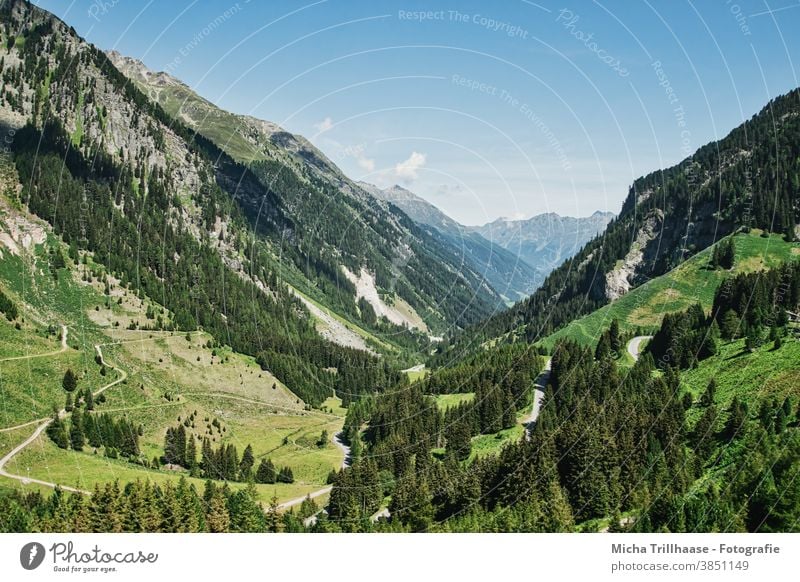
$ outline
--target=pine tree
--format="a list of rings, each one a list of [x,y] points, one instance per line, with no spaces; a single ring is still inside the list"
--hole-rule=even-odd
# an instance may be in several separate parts
[[[271,484],[275,483],[277,479],[276,470],[270,459],[262,459],[258,468],[255,479],[257,483],[266,484]]]
[[[294,482],[293,472],[290,467],[286,466],[280,469],[280,471],[277,477],[277,482],[290,484]]]
[[[85,439],[83,429],[83,414],[81,408],[76,408],[71,416],[70,431],[70,442],[74,451],[82,451],[85,443]]]
[[[62,386],[64,390],[68,392],[72,392],[76,389],[77,385],[77,377],[71,369],[67,369],[62,380]]]
[[[761,329],[759,325],[755,323],[752,323],[747,326],[745,341],[745,349],[751,352],[755,351],[761,343]]]
[[[221,490],[215,489],[207,505],[206,522],[209,531],[213,533],[220,533],[229,531],[230,525],[230,516],[228,512],[226,499]]]
[[[303,519],[307,518],[316,514],[319,510],[319,508],[315,501],[308,494],[301,504],[298,512],[298,516]]]
[[[91,389],[87,387],[84,393],[84,401],[87,411],[91,411],[94,410],[94,397]]]
[[[66,396],[65,402],[64,409],[67,412],[72,412],[73,408],[73,403],[72,394],[68,392]]]
[[[729,408],[728,419],[725,428],[725,435],[728,439],[744,437],[745,424],[747,417],[747,406],[739,400],[738,396],[734,396]]]
[[[196,445],[195,439],[194,435],[191,434],[186,437],[188,438],[185,456],[186,468],[188,468],[191,476],[195,477],[199,476]]]
[[[696,425],[694,431],[694,439],[696,450],[700,458],[704,460],[708,458],[714,446],[715,426],[717,418],[717,409],[715,405],[711,403],[706,409]]]
[[[614,318],[611,323],[609,330],[609,346],[612,352],[618,357],[622,348],[620,334],[619,324],[618,320]]]
[[[700,402],[702,406],[708,406],[714,403],[716,394],[716,390],[717,386],[716,380],[712,378],[707,385],[706,389],[701,398]]]
[[[716,355],[718,352],[718,344],[721,334],[720,329],[715,319],[713,320],[706,335],[702,343],[699,354],[699,359],[704,359]]]
[[[252,480],[245,489],[236,492],[230,495],[228,502],[230,517],[230,527],[231,531],[240,532],[262,532],[267,531],[267,519],[265,514],[258,502],[258,493]]]
[[[610,355],[611,351],[609,337],[606,333],[602,333],[598,342],[597,346],[595,350],[595,357],[598,361],[606,359]]]
[[[52,419],[46,430],[48,437],[60,448],[67,449],[69,445],[69,440],[65,425],[58,412],[54,412]]]
[[[736,338],[739,331],[740,319],[736,312],[732,309],[728,309],[722,317],[720,325],[720,331],[722,338],[730,341],[731,340]]]
[[[239,464],[239,479],[242,481],[247,481],[251,476],[253,467],[255,462],[252,447],[249,443],[244,451],[242,458]]]
[[[279,506],[277,496],[273,496],[270,500],[270,505],[266,512],[266,523],[267,531],[274,533],[278,533],[280,529]]]

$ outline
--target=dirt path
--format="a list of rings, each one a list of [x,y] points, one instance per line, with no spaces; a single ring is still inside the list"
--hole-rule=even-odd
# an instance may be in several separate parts
[[[333,487],[329,485],[325,487],[304,496],[289,500],[278,505],[278,510],[285,510],[300,504],[308,497],[313,499],[331,492]],[[342,451],[344,455],[341,468],[346,468],[350,463],[350,447],[345,444],[341,439],[342,432],[338,432],[332,436],[333,443]]]
[[[297,505],[301,504],[308,496],[313,499],[331,492],[333,486],[329,485],[324,488],[310,493],[305,496],[299,497],[285,502],[278,505],[278,510],[285,510]]]
[[[10,427],[0,429],[0,433],[5,432],[10,432],[29,426],[43,422],[47,420],[47,418],[41,418],[31,421],[18,425]]]
[[[24,484],[35,483],[53,488],[57,486],[57,484],[32,478],[25,477],[9,473],[5,469],[6,463],[36,440],[41,434],[51,423],[53,419],[48,419],[38,426],[33,434],[11,451],[0,460],[0,475],[20,481]],[[60,485],[62,489],[73,492],[89,493],[86,491],[74,488],[68,486]]]
[[[646,341],[652,339],[653,336],[647,335],[642,336],[637,336],[633,338],[628,342],[627,347],[628,352],[635,361],[639,359],[641,352],[641,344]]]
[[[14,448],[0,460],[0,475],[6,477],[20,481],[24,484],[35,483],[49,487],[54,488],[58,486],[67,491],[78,492],[88,494],[90,492],[71,487],[37,479],[27,477],[10,473],[5,470],[5,465],[18,454],[35,441],[46,429],[52,423],[52,419],[45,419],[36,429],[31,436]],[[110,388],[124,381],[127,377],[127,372],[110,364],[105,361],[100,345],[96,345],[95,349],[102,365],[115,371],[119,374],[117,379],[103,386],[93,393],[95,397],[98,396]],[[66,411],[63,409],[58,412],[60,418],[66,417]],[[63,345],[66,345],[66,332],[63,335]],[[26,424],[29,425],[39,421],[33,421]]]
[[[61,345],[60,349],[54,351],[38,354],[21,356],[9,357],[0,359],[0,362],[15,361],[38,358],[56,355],[64,352],[68,349],[67,340],[68,329],[65,325],[61,325],[62,330],[61,339]]]
[[[188,396],[218,398],[228,399],[272,408],[278,410],[282,410],[299,415],[319,416],[332,419],[332,421],[343,417],[334,414],[313,410],[307,410],[300,408],[285,407],[267,402],[226,393],[214,392],[185,392],[177,395]]]

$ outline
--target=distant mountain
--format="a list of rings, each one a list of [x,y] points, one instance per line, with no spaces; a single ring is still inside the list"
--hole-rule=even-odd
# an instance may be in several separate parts
[[[487,240],[506,249],[526,262],[536,270],[537,288],[552,270],[574,255],[590,240],[605,229],[609,222],[615,217],[615,213],[598,211],[590,216],[578,218],[561,216],[554,213],[539,214],[528,219],[512,220],[502,218],[478,227],[472,227]]]
[[[542,277],[537,275],[537,270],[497,243],[493,244],[469,227],[464,226],[448,216],[435,206],[408,190],[398,185],[383,189],[371,184],[360,182],[360,186],[378,199],[388,202],[399,208],[421,227],[429,229],[433,235],[443,238],[453,250],[456,257],[464,261],[475,271],[481,274],[498,293],[508,301],[513,302],[530,295],[541,281]]]
[[[507,299],[515,300],[529,295],[538,288],[550,272],[576,253],[592,238],[602,232],[615,215],[610,212],[597,211],[590,216],[581,218],[563,217],[553,213],[538,215],[526,220],[510,220],[502,218],[481,226],[465,226],[452,219],[434,205],[399,185],[384,189],[362,182],[360,186],[377,198],[390,202],[402,210],[418,224],[434,228],[447,237],[451,244],[462,250],[477,271],[483,274],[493,287]]]
[[[419,224],[433,227],[442,232],[453,235],[459,235],[467,228],[448,216],[437,207],[414,193],[398,185],[383,189],[365,182],[359,182],[360,186],[377,198],[390,202],[402,210],[413,220]]]
[[[79,37],[73,28],[29,2],[11,0],[0,3],[0,70],[5,84],[0,99],[0,133],[7,135],[16,178],[4,186],[0,195],[48,223],[75,256],[85,251],[134,293],[154,297],[174,315],[168,326],[185,331],[202,328],[236,351],[255,357],[308,404],[317,406],[337,390],[345,401],[393,384],[396,373],[373,357],[376,350],[397,359],[427,348],[428,336],[479,321],[503,305],[502,297],[441,238],[418,226],[394,205],[375,199],[349,179],[306,139],[289,133],[274,124],[224,112],[169,75],[149,71],[141,63],[112,52],[110,56]],[[149,322],[147,326],[164,328],[164,323]]]
[[[514,334],[529,341],[542,339],[573,321],[625,296],[632,290],[673,269],[726,235],[739,231],[762,230],[764,236],[775,232],[791,242],[800,236],[800,201],[798,195],[800,180],[800,89],[796,89],[772,100],[759,112],[719,140],[705,145],[675,166],[652,172],[634,181],[617,217],[611,221],[602,233],[552,272],[532,296],[513,308],[494,316],[457,338],[445,352],[469,353],[468,343],[476,350],[490,339]],[[665,312],[678,296],[697,297],[698,289],[670,289],[661,299]]]
[[[272,122],[222,110],[167,73],[151,71],[138,60],[110,51],[106,55],[125,76],[179,122],[188,126],[251,171],[268,190],[276,194],[289,219],[280,227],[281,255],[295,263],[312,285],[302,285],[302,291],[344,315],[369,320],[371,316],[356,307],[357,300],[365,298],[375,312],[394,323],[426,331],[477,321],[500,304],[501,298],[487,283],[481,273],[462,262],[449,245],[421,229],[391,206],[372,197],[348,177],[316,147],[303,137],[289,132]],[[255,197],[250,205],[257,216],[271,210]],[[447,297],[442,304],[436,297]],[[342,238],[343,227],[348,235]]]

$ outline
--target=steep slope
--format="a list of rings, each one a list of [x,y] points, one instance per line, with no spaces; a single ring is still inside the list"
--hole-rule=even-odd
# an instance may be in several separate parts
[[[498,244],[493,244],[469,227],[462,225],[448,216],[435,206],[408,190],[398,185],[385,189],[381,189],[369,183],[360,182],[359,186],[375,197],[395,205],[408,215],[412,220],[435,236],[440,235],[454,250],[455,256],[486,278],[490,285],[508,301],[515,301],[528,296],[541,281],[541,277],[537,278],[537,270]]]
[[[363,269],[371,274],[381,295],[405,301],[414,313],[401,323],[413,328],[440,330],[452,324],[460,326],[477,321],[499,305],[500,297],[487,284],[480,271],[458,261],[458,257],[441,238],[420,228],[390,204],[375,199],[348,178],[323,154],[304,138],[287,132],[274,123],[223,111],[178,80],[163,72],[152,72],[138,61],[111,51],[108,56],[120,70],[174,118],[189,126],[239,162],[244,163],[286,211],[286,219],[279,229],[272,229],[283,260],[289,260],[313,284],[304,286],[303,291],[310,294],[323,289],[315,298],[346,316],[364,319],[356,306],[357,292],[343,275],[345,270],[358,273]],[[246,206],[254,224],[259,224],[264,209],[259,198],[245,192],[237,198]]]
[[[495,245],[499,245],[535,268],[538,287],[550,272],[576,253],[590,240],[603,231],[608,224],[614,217],[614,213],[597,211],[590,216],[578,218],[561,216],[554,213],[541,214],[522,220],[513,220],[502,218],[478,227],[473,227],[473,230]]]
[[[461,335],[457,340],[460,348],[476,347],[487,340],[513,333],[533,341],[543,338],[573,320],[590,313],[648,281],[669,271],[724,236],[741,229],[757,228],[783,235],[791,241],[796,238],[800,165],[800,90],[796,89],[770,102],[763,110],[719,141],[708,144],[677,165],[637,179],[631,187],[618,217],[610,223],[603,233],[584,246],[581,251],[550,274],[536,293],[510,310],[491,318],[477,329]]]
[[[329,196],[280,165],[275,181],[265,185],[263,174],[241,166],[213,144],[175,120],[124,77],[101,51],[83,41],[62,21],[28,3],[16,1],[0,5],[1,32],[0,57],[5,89],[0,96],[0,121],[10,141],[17,184],[8,193],[12,205],[22,206],[49,223],[70,247],[71,256],[90,251],[120,284],[157,300],[175,315],[170,322],[158,325],[186,331],[201,327],[234,349],[255,357],[311,405],[319,405],[336,390],[346,390],[348,398],[389,384],[397,373],[362,351],[338,347],[320,338],[307,311],[286,285],[286,281],[322,289],[318,292],[333,302],[343,287],[340,299],[356,312],[355,290],[342,285],[341,263],[374,268],[386,277],[387,257],[332,245],[339,239],[300,223],[293,196]],[[354,235],[351,243],[373,249],[379,237],[409,233],[409,246],[417,259],[408,264],[420,270],[419,280],[437,289],[447,284],[428,267],[433,260],[426,244],[378,211],[362,213],[377,224],[370,234],[371,247]],[[444,310],[424,312],[439,324],[449,321],[442,312],[459,313],[459,302],[443,302]],[[424,294],[400,272],[397,286],[416,299]],[[349,220],[357,204],[340,204],[326,214]],[[474,293],[455,275],[450,282],[467,302]],[[303,249],[316,248],[314,256]],[[427,306],[416,300],[423,312]]]
[[[359,186],[375,197],[393,204],[405,212],[415,223],[432,227],[445,234],[456,236],[462,233],[466,228],[443,212],[435,206],[402,186],[396,185],[383,189],[375,185],[365,182],[358,182]]]
[[[749,233],[739,233],[722,240],[732,240],[735,250],[735,261],[731,269],[710,266],[713,247],[707,248],[667,273],[648,281],[592,313],[571,322],[543,340],[542,344],[550,348],[559,340],[568,338],[585,345],[594,346],[602,333],[614,319],[618,320],[621,331],[634,334],[638,328],[651,332],[659,325],[665,314],[685,309],[698,302],[707,311],[711,309],[715,292],[722,283],[735,274],[753,272],[776,267],[800,256],[800,243],[786,243],[780,235],[762,236],[762,231],[754,230]]]
[[[183,477],[200,489],[203,485],[196,458],[179,466],[160,461],[165,451],[165,433],[183,420],[183,428],[201,444],[204,438],[240,448],[249,442],[256,457],[268,456],[274,464],[293,469],[294,483],[258,483],[255,487],[263,502],[275,495],[282,502],[324,489],[329,472],[340,467],[344,456],[334,442],[319,442],[322,430],[335,435],[343,425],[343,412],[336,399],[327,400],[322,410],[310,411],[304,402],[252,357],[237,353],[205,331],[179,332],[170,329],[175,315],[151,298],[122,284],[90,252],[72,250],[55,235],[51,226],[12,202],[3,192],[13,192],[16,183],[13,169],[0,159],[0,399],[0,498],[11,487],[33,492],[46,485],[90,491],[98,484],[144,480],[176,486]],[[117,451],[88,427],[110,418],[117,424],[124,420],[138,427],[138,452]],[[63,422],[84,426],[83,447],[70,437],[69,447],[58,446],[45,430],[54,408],[63,409]],[[69,393],[62,381],[68,369],[75,373],[75,389]],[[226,480],[235,491],[245,488],[242,479]]]

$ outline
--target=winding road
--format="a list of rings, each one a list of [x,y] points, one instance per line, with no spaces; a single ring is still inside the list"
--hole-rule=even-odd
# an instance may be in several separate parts
[[[530,413],[521,419],[520,423],[525,427],[526,433],[526,438],[530,438],[530,433],[534,424],[538,417],[541,408],[541,404],[544,397],[544,391],[548,383],[551,372],[551,359],[547,358],[545,362],[544,368],[535,381],[533,397],[533,401]]]
[[[13,357],[0,359],[0,362],[25,360],[56,355],[60,354],[66,351],[68,347],[67,344],[68,329],[66,325],[61,325],[62,330],[61,339],[61,349],[50,352],[39,354]],[[45,421],[48,418],[41,418],[11,427],[1,428],[0,432],[9,432]]]
[[[654,336],[648,335],[634,337],[628,342],[627,347],[628,352],[634,360],[634,361],[638,361],[641,354],[642,343],[651,339]]]
[[[15,426],[0,429],[0,432],[8,432],[38,424],[33,433],[21,443],[0,459],[0,476],[16,480],[26,484],[34,483],[52,488],[59,487],[66,491],[90,494],[88,491],[47,481],[10,473],[4,468],[13,458],[35,442],[53,421],[52,418],[42,418]],[[104,357],[101,344],[96,344],[94,348],[102,365],[117,372],[118,376],[115,380],[103,386],[93,393],[95,397],[126,380],[128,376],[126,371],[107,362]],[[60,354],[67,350],[68,327],[62,325],[61,349],[54,351],[35,355],[21,356],[0,359],[0,362],[46,357]],[[279,509],[284,510],[300,504],[308,497],[313,499],[328,493],[333,489],[330,485],[305,495],[279,504]],[[342,435],[339,431],[331,437],[332,442],[343,452],[342,469],[350,465],[350,448],[342,440]],[[226,395],[226,397],[249,402],[255,402],[248,399]],[[60,418],[66,417],[66,411],[63,409],[58,412]]]
[[[39,354],[31,355],[9,357],[0,359],[0,362],[24,360],[52,356],[65,352],[68,348],[67,341],[68,329],[66,325],[61,325],[62,330],[61,337],[61,345],[60,349],[53,351]]]
[[[71,487],[37,479],[27,477],[10,473],[5,470],[5,465],[18,454],[35,441],[52,422],[52,418],[42,420],[31,436],[21,443],[0,459],[0,476],[6,477],[20,481],[24,484],[35,483],[53,488],[58,486],[67,491],[89,494],[89,492]],[[128,377],[127,372],[106,362],[100,345],[95,345],[95,350],[102,365],[119,373],[117,379],[103,386],[92,394],[97,397],[108,389],[124,381]],[[66,326],[62,326],[62,350],[30,357],[40,357],[46,355],[54,355],[65,351],[67,330]],[[3,430],[7,431],[30,425],[40,421],[32,421],[25,424]],[[60,418],[66,417],[66,411],[63,409],[58,412]]]

